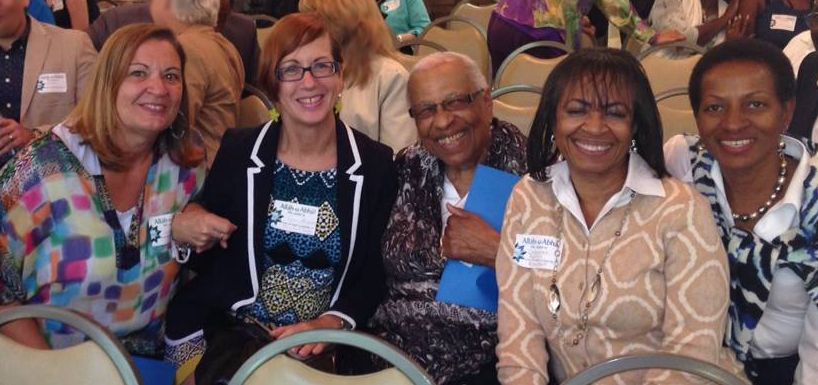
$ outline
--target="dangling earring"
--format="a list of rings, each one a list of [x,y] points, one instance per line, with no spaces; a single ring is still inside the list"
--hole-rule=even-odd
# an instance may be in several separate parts
[[[630,152],[635,153],[638,151],[637,144],[635,139],[632,139],[630,147]]]
[[[177,114],[177,118],[173,122],[170,128],[170,132],[172,137],[177,140],[181,140],[185,136],[187,129],[188,122],[184,113],[180,110]]]
[[[276,123],[278,122],[280,118],[280,114],[274,105],[269,109],[268,114],[268,116],[271,122]]]
[[[552,155],[556,155],[556,161],[559,162],[563,161],[563,155],[560,153],[556,143],[555,135],[553,133],[550,137],[550,141],[551,145],[550,147],[550,151]]]
[[[784,140],[782,135],[779,140],[777,152],[778,152],[779,157],[783,159],[784,155],[785,157],[784,151],[786,147]]]
[[[342,106],[341,95],[339,94],[336,102],[334,106],[334,113],[337,115],[339,115],[342,110]]]

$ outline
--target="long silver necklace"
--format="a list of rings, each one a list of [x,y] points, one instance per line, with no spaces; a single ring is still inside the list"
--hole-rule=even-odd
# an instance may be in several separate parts
[[[571,339],[571,344],[575,346],[582,340],[587,332],[590,311],[592,306],[598,298],[601,291],[603,267],[610,257],[613,248],[617,241],[621,236],[625,225],[630,214],[632,203],[635,197],[635,193],[631,193],[630,200],[626,207],[618,229],[614,234],[614,238],[611,240],[602,260],[599,264],[591,285],[584,288],[580,298],[581,303],[579,332]],[[553,269],[551,283],[549,287],[548,309],[551,314],[553,319],[557,319],[561,306],[562,301],[559,286],[557,285],[558,271],[558,265],[561,264],[561,247],[557,254],[557,259],[560,263],[555,263]],[[559,214],[559,229],[558,238],[562,243],[564,232],[563,209],[561,205],[557,205],[557,210]]]

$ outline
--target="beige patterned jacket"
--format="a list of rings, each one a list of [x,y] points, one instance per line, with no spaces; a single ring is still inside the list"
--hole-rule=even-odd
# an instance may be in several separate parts
[[[497,348],[499,377],[503,384],[544,384],[548,382],[547,366],[551,366],[558,380],[564,380],[589,366],[619,355],[655,352],[666,352],[689,356],[720,365],[741,376],[741,371],[732,354],[722,346],[729,299],[727,261],[707,201],[689,186],[670,178],[661,179],[665,197],[635,194],[620,238],[613,246],[609,259],[603,264],[601,293],[590,308],[587,332],[577,345],[571,344],[581,325],[582,290],[591,283],[627,210],[625,206],[616,207],[598,220],[586,238],[583,224],[566,209],[562,210],[564,242],[562,261],[557,270],[557,283],[561,291],[561,307],[555,320],[547,306],[553,270],[521,267],[513,259],[516,235],[533,234],[559,237],[558,204],[551,182],[542,183],[527,176],[517,185],[507,206],[500,250],[497,259],[497,274],[500,293],[498,320],[499,344]],[[678,384],[699,383],[694,377],[670,371],[631,371],[603,380],[599,384]]]

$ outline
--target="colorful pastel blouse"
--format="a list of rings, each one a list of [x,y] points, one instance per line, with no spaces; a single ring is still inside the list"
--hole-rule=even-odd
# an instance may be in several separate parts
[[[127,215],[106,209],[94,178],[101,176],[99,161],[91,148],[60,124],[51,133],[36,140],[0,171],[0,305],[13,302],[45,304],[69,308],[88,315],[120,337],[132,353],[156,356],[162,347],[161,324],[168,301],[174,291],[178,267],[171,257],[170,223],[174,213],[181,209],[200,188],[204,178],[204,168],[182,169],[165,154],[156,156],[147,176],[143,192],[142,214],[134,226],[123,224],[122,229],[134,227],[139,260],[134,264],[124,263],[111,222]],[[60,347],[82,342],[82,335],[47,323],[44,332],[52,346]]]
[[[594,3],[605,14],[610,23],[630,34],[640,41],[647,42],[652,38],[656,31],[639,17],[635,9],[628,0],[498,0],[495,12],[502,17],[523,25],[538,28],[546,27],[565,30],[566,36],[566,45],[571,46],[579,43],[580,24],[582,17],[588,13]]]

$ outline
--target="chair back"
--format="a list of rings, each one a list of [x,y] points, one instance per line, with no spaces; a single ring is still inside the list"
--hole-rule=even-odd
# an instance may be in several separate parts
[[[560,385],[590,385],[603,378],[623,372],[647,369],[664,369],[675,370],[693,374],[719,385],[747,385],[744,381],[720,367],[713,364],[689,357],[663,353],[659,354],[636,355],[617,357],[603,362],[584,370]]]
[[[470,20],[481,27],[485,31],[487,31],[490,18],[497,5],[496,2],[486,5],[477,5],[473,4],[468,0],[461,0],[451,11],[450,16],[457,17]],[[452,29],[461,28],[465,28],[461,23],[454,23],[451,27]]]
[[[142,380],[136,371],[132,361],[119,341],[99,325],[79,314],[66,309],[43,305],[25,305],[0,310],[0,325],[20,319],[34,318],[51,320],[59,322],[85,334],[90,340],[65,349],[42,350],[31,348],[4,336],[0,337],[0,383],[20,385],[83,385],[88,384],[133,385],[142,385]]]
[[[469,57],[475,61],[489,84],[491,84],[492,74],[491,58],[489,53],[486,35],[485,31],[478,25],[470,20],[457,17],[447,16],[435,20],[426,28],[420,36],[421,39],[433,42],[443,47],[448,51],[457,52]],[[425,46],[419,46],[417,53],[421,55],[426,55],[430,49]],[[450,26],[457,23],[463,25],[463,28],[448,29],[444,26]]]
[[[548,59],[541,59],[526,53],[526,51],[542,47],[561,49],[566,52],[571,52],[570,48],[561,43],[549,41],[539,41],[526,44],[513,51],[501,64],[494,79],[493,88],[498,89],[514,85],[527,85],[535,87],[543,87],[545,81],[556,65],[566,57],[565,55]],[[503,98],[503,101],[520,106],[536,106],[539,102],[539,95],[533,95],[529,93],[515,93]]]
[[[654,94],[658,95],[671,90],[683,88],[687,89],[690,76],[694,67],[702,55],[698,54],[683,58],[673,59],[657,55],[649,55],[642,59],[641,62]],[[667,101],[667,105],[679,109],[689,109],[689,102],[681,98],[675,98]]]
[[[400,43],[396,47],[398,51],[396,58],[397,61],[402,64],[407,71],[411,71],[415,64],[424,57],[435,52],[442,52],[446,51],[446,48],[436,43],[418,38],[410,41]],[[400,52],[400,49],[407,46],[412,47],[414,54],[410,55]],[[424,47],[428,49],[419,50],[419,47]]]
[[[265,43],[272,31],[273,27],[278,20],[274,17],[268,15],[262,14],[256,14],[252,15],[247,15],[253,19],[256,26],[256,31],[257,41],[263,51]]]
[[[246,83],[243,92],[244,96],[239,102],[239,110],[237,124],[237,128],[250,128],[259,126],[270,120],[269,112],[273,105],[267,96],[260,90]]]
[[[673,136],[681,134],[696,134],[698,131],[695,116],[692,108],[687,97],[688,91],[686,87],[681,87],[668,90],[656,95],[656,101],[663,129],[663,139],[666,141]]]
[[[502,96],[517,93],[526,93],[533,96],[536,96],[538,101],[541,94],[541,88],[528,85],[517,85],[513,86],[508,86],[492,91],[493,105],[493,116],[499,119],[514,124],[525,136],[529,135],[538,104],[534,104],[516,105],[510,102],[500,99]]]
[[[244,363],[230,381],[228,385],[250,385],[274,383],[278,385],[357,384],[364,385],[374,384],[391,385],[434,385],[434,383],[425,371],[393,346],[375,337],[358,332],[326,329],[320,329],[300,333],[272,342],[257,352]],[[362,349],[378,356],[393,366],[393,368],[372,374],[361,376],[342,376],[320,372],[288,357],[279,355],[294,347],[319,342],[347,345]]]

